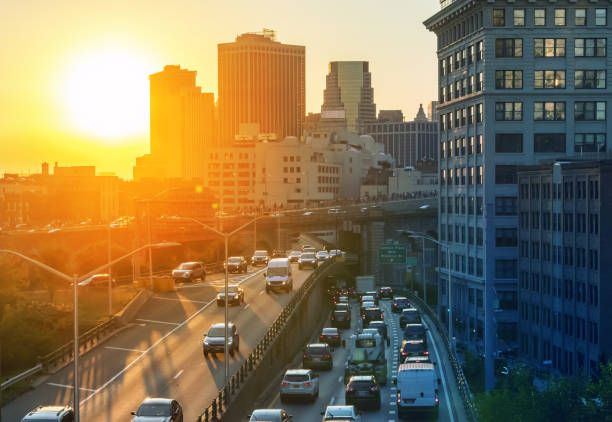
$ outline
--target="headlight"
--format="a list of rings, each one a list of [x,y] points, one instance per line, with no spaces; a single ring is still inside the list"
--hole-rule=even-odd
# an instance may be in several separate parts
[[[205,338],[204,343],[207,347],[209,345],[209,341],[206,339]]]
[[[228,344],[232,344],[233,343],[233,339],[232,337],[228,337]]]

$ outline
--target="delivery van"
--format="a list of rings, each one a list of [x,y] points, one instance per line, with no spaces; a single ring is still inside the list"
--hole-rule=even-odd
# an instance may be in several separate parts
[[[264,274],[266,281],[266,292],[270,294],[270,291],[281,291],[290,292],[293,288],[293,282],[291,264],[289,258],[274,258],[269,261],[267,268]]]
[[[439,405],[438,392],[438,387],[439,381],[433,363],[406,363],[399,365],[398,369],[397,378],[393,381],[397,386],[397,414],[400,419],[408,418],[410,414],[417,413],[429,413],[437,418]]]

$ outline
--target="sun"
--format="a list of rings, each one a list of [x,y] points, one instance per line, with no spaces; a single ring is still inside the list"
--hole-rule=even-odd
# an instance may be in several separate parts
[[[81,133],[111,141],[145,133],[148,120],[149,104],[148,74],[152,72],[150,64],[145,58],[124,49],[107,47],[93,50],[77,56],[67,69],[61,94],[67,117],[71,127]]]

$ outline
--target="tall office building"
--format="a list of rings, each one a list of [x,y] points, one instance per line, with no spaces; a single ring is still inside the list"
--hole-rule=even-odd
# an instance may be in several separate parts
[[[440,269],[440,317],[446,319],[449,293],[446,286],[450,275],[455,334],[459,341],[481,350],[484,339],[489,373],[494,352],[507,349],[534,350],[538,361],[543,362],[542,343],[533,343],[530,336],[524,346],[518,336],[518,318],[517,303],[519,260],[516,231],[518,226],[517,189],[517,166],[597,151],[606,152],[612,149],[605,140],[612,129],[607,109],[611,88],[606,40],[610,37],[609,2],[580,0],[572,1],[516,0],[441,0],[441,10],[425,22],[426,27],[437,34],[440,129],[440,189],[439,238],[449,245],[451,270]],[[442,249],[442,262],[446,262],[446,250]]]
[[[329,63],[329,72],[326,78],[326,88],[324,92],[324,102],[321,108],[323,115],[343,110],[348,132],[365,134],[365,125],[376,121],[376,105],[373,100],[373,89],[371,85],[371,74],[369,70],[369,61],[338,61]]]
[[[200,87],[196,86],[195,80],[197,72],[181,68],[177,65],[166,65],[163,71],[150,75],[150,131],[151,147],[150,156],[145,156],[138,160],[134,172],[135,178],[159,177],[164,178],[202,178],[204,174],[203,161],[206,148],[213,146],[215,122],[214,117],[214,93],[202,93]]]
[[[223,43],[218,45],[218,100],[220,124],[220,143],[224,146],[229,146],[235,139],[241,124],[258,124],[260,133],[274,134],[277,139],[282,139],[286,136],[301,136],[305,114],[305,46],[283,44],[275,41],[274,32],[265,29],[263,33],[246,33],[237,37],[234,43]]]

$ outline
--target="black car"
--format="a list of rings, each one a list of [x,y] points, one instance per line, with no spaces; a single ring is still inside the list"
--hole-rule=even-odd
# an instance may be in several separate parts
[[[393,291],[391,287],[385,286],[384,287],[380,287],[378,291],[379,297],[381,299],[393,299]]]
[[[381,399],[380,390],[373,375],[363,375],[361,376],[352,376],[348,382],[345,391],[345,401],[346,405],[352,405],[358,408],[371,408],[377,410],[379,410],[381,406]]]
[[[229,257],[225,265],[228,273],[246,273],[248,269],[248,263],[247,259],[243,256],[237,256],[235,257]]]
[[[331,318],[331,323],[333,327],[342,328],[350,328],[351,324],[351,320],[350,313],[344,310],[333,311]]]
[[[363,295],[366,296],[373,296],[376,306],[380,305],[379,304],[379,295],[378,291],[368,291]]]
[[[370,321],[368,325],[367,324],[367,328],[374,328],[378,330],[380,334],[384,339],[388,339],[387,327],[385,322],[380,320],[376,320],[374,321]]]
[[[418,355],[408,356],[404,359],[403,363],[432,363],[428,353],[427,355]]]
[[[402,362],[408,357],[413,356],[426,356],[430,353],[428,353],[426,345],[423,340],[406,340],[404,339],[401,344],[399,350],[399,361]]]
[[[404,339],[409,340],[422,340],[427,343],[426,335],[426,331],[425,327],[421,324],[407,324],[404,328]]]
[[[402,310],[410,307],[410,303],[408,299],[405,297],[394,297],[391,309],[393,313],[400,313]]]
[[[324,343],[315,343],[311,344],[308,344],[304,350],[303,357],[303,368],[308,369],[324,368],[330,370],[333,368],[333,361],[331,353],[331,349],[329,345]]]
[[[363,325],[364,327],[368,325],[371,321],[376,321],[383,320],[384,318],[383,313],[381,309],[377,307],[371,307],[365,309],[362,315],[362,319]]]
[[[408,324],[421,324],[421,317],[419,311],[415,308],[408,308],[402,310],[399,321],[400,328],[404,328]]]
[[[326,343],[333,347],[339,347],[342,343],[342,339],[338,328],[323,328],[320,336],[319,337],[319,341],[322,343]]]

